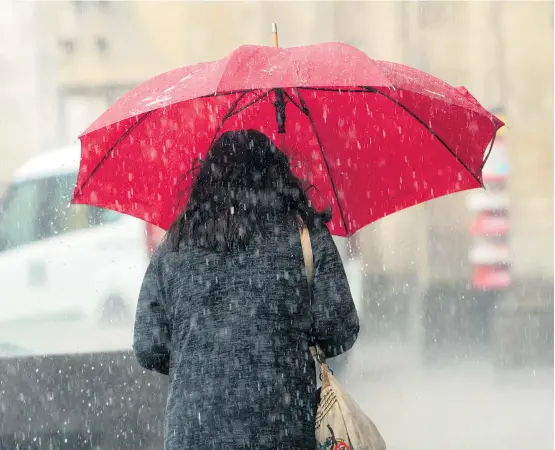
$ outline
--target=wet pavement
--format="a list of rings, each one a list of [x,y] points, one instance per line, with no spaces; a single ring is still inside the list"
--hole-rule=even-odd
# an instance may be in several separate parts
[[[432,366],[423,365],[418,347],[392,342],[370,342],[359,341],[349,354],[346,369],[338,371],[346,389],[369,414],[382,432],[390,450],[554,450],[553,368],[496,369],[488,359],[475,357],[446,364],[438,363]],[[81,324],[43,326],[3,328],[0,336],[5,341],[40,353],[55,348],[58,353],[88,353],[101,349],[116,350],[130,347],[133,325],[100,328],[91,325]],[[5,351],[12,352],[12,347],[6,347]]]
[[[496,369],[486,360],[481,361],[476,359],[426,367],[418,361],[417,349],[397,344],[378,344],[370,345],[362,343],[353,349],[345,379],[346,388],[377,424],[388,444],[388,450],[554,450],[553,368]]]

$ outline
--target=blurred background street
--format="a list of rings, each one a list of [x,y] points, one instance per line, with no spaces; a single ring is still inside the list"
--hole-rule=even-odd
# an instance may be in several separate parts
[[[446,448],[456,450],[477,449],[503,449],[516,450],[526,447],[542,450],[553,449],[553,370],[549,368],[523,368],[506,371],[495,370],[487,360],[476,358],[456,361],[431,367],[418,365],[418,350],[395,342],[383,342],[378,344],[359,345],[354,351],[353,360],[346,376],[348,389],[369,414],[383,433],[390,450],[412,449],[417,450],[438,450]]]
[[[433,1],[220,2],[58,1],[23,2],[7,0],[0,2],[0,354],[0,449],[160,449],[165,381],[138,368],[129,356],[136,297],[150,255],[163,232],[131,217],[82,205],[68,207],[79,163],[78,135],[123,93],[152,76],[188,64],[221,58],[241,44],[271,45],[271,22],[278,22],[282,47],[338,40],[354,45],[372,57],[410,65],[468,90],[507,124],[496,140],[483,176],[487,189],[454,194],[396,213],[364,228],[349,240],[337,239],[361,320],[362,334],[354,350],[334,363],[348,390],[382,429],[390,450],[548,450],[553,449],[553,217],[553,2],[543,1]]]

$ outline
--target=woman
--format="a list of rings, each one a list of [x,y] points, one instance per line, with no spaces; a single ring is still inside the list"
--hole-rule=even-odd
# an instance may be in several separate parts
[[[166,412],[165,450],[204,449],[315,449],[314,418],[316,407],[316,378],[315,365],[309,353],[309,342],[317,342],[329,358],[338,355],[354,345],[359,329],[358,318],[341,261],[331,236],[324,223],[329,217],[314,210],[290,169],[287,158],[260,132],[250,130],[224,133],[211,148],[198,174],[187,205],[168,231],[164,241],[154,254],[145,275],[137,307],[134,337],[134,349],[137,360],[145,368],[169,375],[169,393]],[[299,218],[309,227],[314,257],[314,276],[311,301],[303,268],[303,259],[298,228]]]

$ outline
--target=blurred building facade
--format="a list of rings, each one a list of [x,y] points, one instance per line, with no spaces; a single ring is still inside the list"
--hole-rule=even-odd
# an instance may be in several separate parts
[[[0,95],[3,164],[0,168],[0,179],[7,180],[14,168],[35,151],[71,141],[120,94],[146,78],[173,67],[221,57],[240,44],[270,44],[270,22],[278,22],[281,46],[301,45],[337,39],[357,46],[374,58],[392,60],[420,68],[455,85],[464,85],[487,107],[504,109],[508,124],[507,141],[510,152],[511,247],[513,252],[513,276],[522,285],[533,286],[544,280],[553,281],[553,4],[548,2],[347,2],[90,2],[68,2],[2,3],[0,31],[9,36],[0,40],[0,65],[18,70],[4,75]],[[424,284],[437,280],[461,282],[471,277],[467,256],[470,243],[468,228],[473,214],[465,207],[465,192],[389,216],[359,233],[358,240],[367,272]],[[537,297],[523,293],[521,302]]]
[[[0,187],[6,182],[14,166],[22,161],[31,149],[37,147],[38,141],[36,107],[37,87],[38,79],[37,60],[35,55],[36,45],[36,38],[34,34],[34,4],[22,4],[17,7],[11,2],[0,2],[0,133],[2,137],[0,146],[2,158],[0,165]]]

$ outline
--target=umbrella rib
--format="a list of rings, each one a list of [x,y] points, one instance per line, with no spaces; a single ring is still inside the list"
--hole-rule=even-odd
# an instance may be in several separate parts
[[[483,183],[478,176],[475,175],[465,162],[461,160],[458,156],[437,133],[428,125],[417,115],[397,100],[393,98],[385,93],[377,89],[370,87],[360,86],[364,89],[368,89],[368,92],[376,93],[391,101],[401,108],[414,118],[418,122],[428,130],[455,158],[472,176],[479,184],[482,187],[484,187]]]
[[[349,229],[346,221],[344,215],[341,205],[336,186],[332,175],[330,169],[328,161],[324,151],[322,142],[309,109],[308,108],[304,100],[297,90],[297,95],[299,99],[301,106],[300,111],[306,115],[309,120],[318,143],[320,150],[326,169],[328,173],[334,194],[336,198],[339,211],[347,236],[349,235]],[[298,107],[298,106],[294,101],[293,103]]]
[[[222,119],[215,132],[210,145],[209,148],[211,148],[216,140],[217,137],[223,127],[226,120],[232,116],[239,103],[250,91],[242,91],[241,95],[237,98],[231,106],[230,108]]]
[[[237,110],[232,112],[232,114],[228,117],[226,119],[240,113],[245,110],[257,103],[265,97],[269,97],[270,91],[266,91],[253,100]],[[245,94],[247,93],[249,92],[245,92]]]
[[[483,162],[482,162],[480,167],[480,171],[482,171],[489,158],[490,157],[493,146],[496,139],[497,134],[497,130],[495,130],[494,135],[487,153],[484,158]]]
[[[101,159],[95,167],[90,173],[86,179],[79,187],[79,194],[82,194],[82,190],[96,172],[108,157],[113,151],[118,144],[126,137],[141,123],[152,114],[155,110],[151,110],[146,113],[118,138],[118,139],[110,148]]]
[[[238,98],[232,105],[220,123],[211,142],[210,148],[213,145],[226,120],[235,115],[250,107],[269,95],[270,91],[266,91],[250,102],[246,105],[241,108],[236,110],[237,106],[242,99],[249,93],[255,90],[245,90],[241,92],[240,90],[241,94]]]
[[[477,181],[481,187],[484,187],[483,183],[480,179],[468,166],[465,162],[461,160],[458,156],[436,132],[429,126],[417,115],[397,100],[388,95],[384,92],[372,87],[366,86],[360,86],[360,89],[323,88],[311,87],[302,87],[297,89],[317,91],[354,93],[362,93],[366,92],[371,93],[376,93],[391,101],[404,110],[429,131],[452,155],[472,176]],[[493,140],[490,149],[481,165],[480,170],[483,168],[489,157],[493,144]],[[493,139],[495,140],[495,134]]]
[[[96,172],[114,150],[134,129],[154,112],[161,108],[159,108],[147,112],[127,130],[125,131],[105,154],[85,180],[79,187],[79,194],[82,194],[82,189],[85,187]],[[262,99],[268,92],[262,95],[254,101],[250,103],[240,110],[235,112],[233,111],[244,96],[254,90],[242,90],[235,92],[230,92],[214,94],[205,96],[206,97],[220,96],[231,95],[240,93],[241,94],[232,106],[222,121],[222,122],[217,130],[215,137],[219,133],[225,121],[234,114],[238,113]],[[213,144],[214,138],[212,142]]]
[[[302,112],[304,113],[303,109],[294,99],[287,91],[284,91],[284,94],[287,98],[289,100]]]
[[[376,92],[371,90],[375,88],[365,87],[361,87],[356,89],[350,88],[334,88],[314,87],[294,87],[298,90],[317,91],[327,92],[350,93],[359,93]]]
[[[248,93],[256,90],[258,89],[239,89],[237,90],[227,91],[217,92],[217,91],[213,93],[202,95],[198,97],[190,98],[182,100],[185,101],[196,99],[204,99],[214,97],[218,97],[232,95]]]

